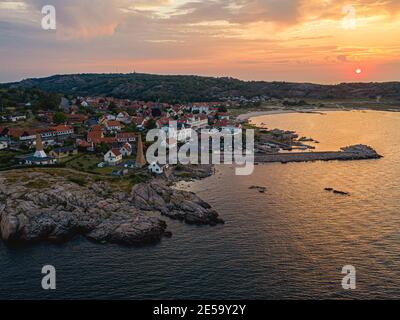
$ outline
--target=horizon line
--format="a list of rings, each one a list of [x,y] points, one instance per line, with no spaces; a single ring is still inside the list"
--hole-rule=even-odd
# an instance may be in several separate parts
[[[59,76],[68,76],[91,75],[131,75],[136,74],[143,75],[156,76],[189,77],[211,78],[216,79],[230,79],[237,80],[243,82],[254,82],[277,83],[300,84],[305,84],[325,86],[335,86],[343,84],[372,84],[399,83],[400,80],[376,81],[363,81],[343,82],[331,83],[303,82],[290,81],[280,80],[245,80],[231,76],[214,76],[210,75],[190,74],[175,74],[173,73],[169,74],[157,73],[135,72],[125,72],[127,73],[119,72],[83,72],[81,73],[57,73],[49,75],[41,76],[35,76],[23,78],[21,80],[11,81],[4,82],[0,81],[0,85],[9,85],[19,83],[24,81],[33,80],[44,79]]]

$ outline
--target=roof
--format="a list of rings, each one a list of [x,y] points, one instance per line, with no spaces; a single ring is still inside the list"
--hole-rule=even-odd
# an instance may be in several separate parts
[[[8,131],[8,135],[15,138],[19,138],[24,132],[24,130],[20,129],[13,128],[9,128]]]
[[[76,149],[75,146],[65,146],[63,147],[55,148],[53,151],[57,153],[62,153],[74,151]]]
[[[78,143],[79,146],[82,147],[86,147],[86,148],[91,146],[88,142],[84,140],[80,140]]]
[[[23,136],[27,137],[25,136],[32,136],[36,135],[36,130],[31,129],[29,130],[24,130],[21,136],[21,137]]]
[[[103,135],[102,131],[90,131],[89,133],[88,131],[87,139],[90,140],[94,141],[97,140],[101,140],[103,137]]]
[[[136,138],[136,134],[132,132],[120,132],[122,133],[117,133],[116,138],[119,139]]]
[[[119,113],[118,116],[122,115],[124,117],[129,117],[129,114],[125,111],[123,111]]]
[[[51,129],[57,132],[74,131],[74,130],[72,126],[64,125],[60,125],[56,126],[51,128]]]
[[[82,114],[68,114],[67,116],[69,120],[74,120],[85,121],[89,118],[86,115]]]
[[[120,150],[115,148],[116,149],[114,149],[109,150],[116,156],[120,156],[121,154]]]
[[[96,118],[91,118],[87,120],[86,123],[88,125],[94,125],[98,124],[98,119]]]
[[[91,126],[91,131],[104,131],[104,127],[101,125],[95,125]]]
[[[38,128],[37,130],[36,128],[36,133],[38,133],[42,134],[42,135],[46,133],[50,133],[54,132],[54,128]]]
[[[123,146],[123,148],[124,148],[129,151],[133,150],[132,149],[132,147],[129,143],[125,143]]]
[[[109,121],[107,121],[107,126],[110,127],[121,127],[122,125],[119,121],[113,120]]]
[[[223,127],[228,126],[231,122],[229,120],[223,119],[224,120],[219,120],[213,125],[216,127]]]
[[[108,143],[106,144],[111,144],[117,142],[116,137],[105,137],[101,139],[101,142]]]
[[[140,125],[143,124],[144,118],[142,117],[133,117],[132,120],[136,125]]]

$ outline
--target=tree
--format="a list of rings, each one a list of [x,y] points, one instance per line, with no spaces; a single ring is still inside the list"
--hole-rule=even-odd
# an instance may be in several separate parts
[[[96,151],[102,154],[106,154],[109,150],[110,148],[107,143],[102,142],[96,146]]]
[[[156,122],[154,119],[149,119],[146,124],[146,129],[148,130],[155,129],[157,127]]]
[[[137,125],[134,123],[132,123],[126,126],[121,130],[124,132],[136,132],[137,130]]]
[[[67,117],[63,112],[57,112],[54,114],[53,121],[57,124],[62,124],[66,122],[68,118]]]
[[[222,113],[226,113],[227,112],[227,108],[224,106],[219,106],[218,108],[218,112]]]
[[[117,113],[118,109],[117,111],[117,106],[115,102],[114,101],[110,101],[108,109],[110,113]]]

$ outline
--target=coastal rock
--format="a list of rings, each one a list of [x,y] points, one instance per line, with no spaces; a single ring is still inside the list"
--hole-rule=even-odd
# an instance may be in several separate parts
[[[252,186],[248,189],[252,190],[256,190],[260,192],[260,193],[264,193],[268,190],[267,189],[266,187],[256,186]]]
[[[130,202],[121,199],[121,192],[114,197],[109,186],[97,184],[89,188],[70,182],[61,177],[55,177],[42,173],[15,173],[10,179],[1,177],[0,198],[0,237],[7,242],[13,242],[64,241],[77,235],[82,235],[92,240],[102,242],[112,242],[130,245],[136,245],[160,240],[166,231],[166,223],[159,219],[149,216],[140,210],[132,206]]]
[[[356,155],[356,159],[358,157],[362,157],[372,159],[378,159],[383,157],[376,152],[372,147],[365,145],[360,144],[358,145],[354,145],[341,148],[342,151],[346,153],[352,153]]]
[[[171,232],[167,231],[167,224],[149,212],[158,212],[173,219],[182,220],[189,224],[210,225],[215,225],[223,222],[209,204],[203,201],[193,193],[175,189],[169,186],[170,181],[160,179],[136,185],[131,192],[126,192],[103,181],[95,182],[88,180],[85,186],[75,183],[64,177],[51,175],[44,172],[19,172],[0,173],[0,238],[7,242],[32,242],[47,241],[58,242],[65,241],[77,235],[81,235],[91,240],[103,243],[107,242],[131,245],[137,245],[158,241],[164,236],[171,237]]]
[[[332,192],[335,194],[343,195],[347,196],[350,196],[350,193],[334,189],[335,188],[333,188],[328,187],[324,189],[325,191]]]
[[[17,232],[18,231],[19,223],[18,219],[15,215],[9,214],[11,215],[6,215],[2,213],[1,218],[1,222],[0,229],[3,240],[12,240],[14,236]]]
[[[337,190],[333,190],[333,193],[341,195],[349,196],[350,194],[350,193],[342,191]]]
[[[89,233],[86,235],[89,239],[100,242],[111,242],[132,245],[155,242],[160,240],[166,228],[166,223],[155,218],[146,217],[138,213],[127,214],[122,214],[114,215],[112,218],[105,220]]]
[[[202,200],[197,196],[194,193],[175,189],[168,186],[164,181],[159,180],[155,180],[149,183],[144,183],[136,185],[132,190],[131,197],[131,201],[133,205],[143,210],[152,210],[162,212],[160,213],[173,219],[182,220],[189,224],[210,225],[215,225],[223,222],[224,221],[218,218],[218,213],[212,209],[210,205]]]
[[[183,180],[190,181],[202,179],[206,178],[210,176],[214,173],[214,169],[213,165],[204,164],[198,165],[185,165],[179,164],[179,165],[172,167],[167,179],[171,182],[178,182]]]

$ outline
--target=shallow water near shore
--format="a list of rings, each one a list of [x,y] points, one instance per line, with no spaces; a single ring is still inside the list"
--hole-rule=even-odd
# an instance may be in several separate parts
[[[160,244],[138,248],[96,244],[80,238],[61,245],[44,244],[15,248],[0,243],[0,299],[24,298],[113,299],[198,299],[365,298],[400,298],[400,119],[400,113],[355,111],[351,112],[328,112],[324,115],[314,114],[286,114],[257,117],[256,123],[265,123],[267,127],[294,130],[300,134],[318,140],[317,150],[336,150],[347,145],[362,143],[373,146],[385,158],[378,160],[256,165],[254,175],[246,177],[236,177],[231,166],[218,167],[214,176],[201,181],[178,184],[183,188],[188,188],[210,203],[220,214],[227,224],[214,227],[190,226],[165,218],[174,237],[164,240]],[[53,264],[57,270],[57,291],[47,292],[41,289],[41,267],[46,264]],[[350,264],[357,268],[357,290],[345,292],[341,286],[341,267]],[[349,192],[349,197],[324,191],[326,187]],[[254,185],[266,187],[265,194],[249,188]]]

